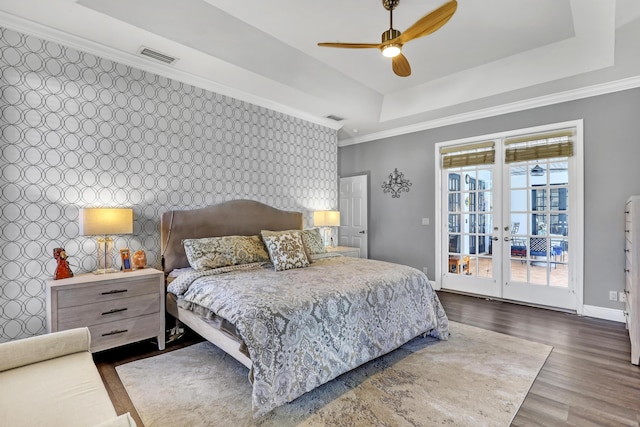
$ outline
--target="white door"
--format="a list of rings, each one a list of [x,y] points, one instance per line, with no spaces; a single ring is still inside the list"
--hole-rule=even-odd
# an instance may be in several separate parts
[[[529,303],[582,311],[582,288],[578,286],[583,254],[580,228],[582,213],[581,157],[576,155],[581,135],[581,121],[575,128],[559,129],[523,130],[523,134],[494,136],[492,141],[439,147],[441,162],[440,182],[441,192],[439,221],[441,222],[439,268],[442,288]]]
[[[488,164],[445,169],[443,175],[444,190],[442,203],[443,209],[442,219],[444,220],[441,253],[446,254],[443,258],[442,288],[495,297],[501,297],[501,262],[502,246],[499,241],[500,237],[499,227],[501,211],[495,208],[501,204],[498,177],[494,172],[494,165]]]
[[[340,192],[339,206],[340,214],[340,219],[339,236],[338,241],[340,246],[359,247],[361,258],[368,258],[368,183],[366,175],[359,175],[350,177],[340,178],[339,188]]]
[[[570,277],[570,261],[575,258],[573,235],[570,231],[574,212],[570,197],[571,184],[569,179],[570,159],[566,157],[518,162],[505,165],[505,174],[507,178],[503,222],[509,225],[509,230],[505,229],[505,252],[503,274],[503,298],[570,309],[576,309],[576,296]]]

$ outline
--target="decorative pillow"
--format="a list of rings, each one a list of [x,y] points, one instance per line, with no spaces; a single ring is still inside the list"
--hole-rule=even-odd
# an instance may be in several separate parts
[[[309,263],[304,247],[301,236],[301,232],[297,230],[283,231],[276,232],[263,230],[261,232],[262,238],[265,244],[272,263],[276,271],[280,271],[297,268],[307,267]]]
[[[304,230],[301,233],[302,240],[306,251],[307,256],[327,253],[327,251],[322,238],[320,234],[320,230],[317,228],[310,229]]]
[[[191,267],[197,270],[216,268],[233,265],[246,264],[257,262],[269,262],[269,256],[259,235],[253,236],[227,236],[196,239],[187,239],[183,240],[186,255]]]

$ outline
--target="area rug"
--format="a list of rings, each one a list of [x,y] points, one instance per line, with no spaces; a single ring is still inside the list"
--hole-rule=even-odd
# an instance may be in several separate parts
[[[118,366],[117,372],[146,427],[183,426],[343,426],[347,427],[372,426],[429,426],[440,425],[473,426],[508,426],[515,415],[552,348],[544,345],[458,323],[452,322],[450,341],[439,341],[429,337],[414,339],[399,349],[345,374],[256,420],[251,417],[251,386],[247,379],[248,369],[213,345],[207,342]]]

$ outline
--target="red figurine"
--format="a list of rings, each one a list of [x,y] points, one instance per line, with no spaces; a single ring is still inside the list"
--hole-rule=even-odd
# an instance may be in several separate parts
[[[57,265],[54,276],[55,280],[73,277],[73,273],[70,268],[65,250],[62,248],[54,248],[54,257],[57,261]]]

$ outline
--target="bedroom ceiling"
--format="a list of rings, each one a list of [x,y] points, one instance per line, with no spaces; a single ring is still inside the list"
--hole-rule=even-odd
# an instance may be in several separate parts
[[[381,33],[389,28],[389,17],[380,0],[290,0],[268,1],[244,0],[20,0],[0,0],[0,24],[219,92],[240,99],[337,128],[342,145],[370,140],[419,128],[427,123],[445,124],[479,117],[477,111],[500,111],[506,105],[524,105],[537,98],[640,76],[635,40],[640,33],[640,3],[636,0],[482,0],[458,0],[457,13],[437,33],[409,42],[402,50],[412,66],[412,75],[404,79],[393,74],[390,61],[374,49],[337,49],[317,47],[317,42],[379,42]],[[394,28],[403,31],[419,18],[445,3],[445,0],[402,0],[394,13]],[[170,66],[138,55],[142,45],[179,59]],[[324,118],[330,114],[344,118],[340,123]]]

